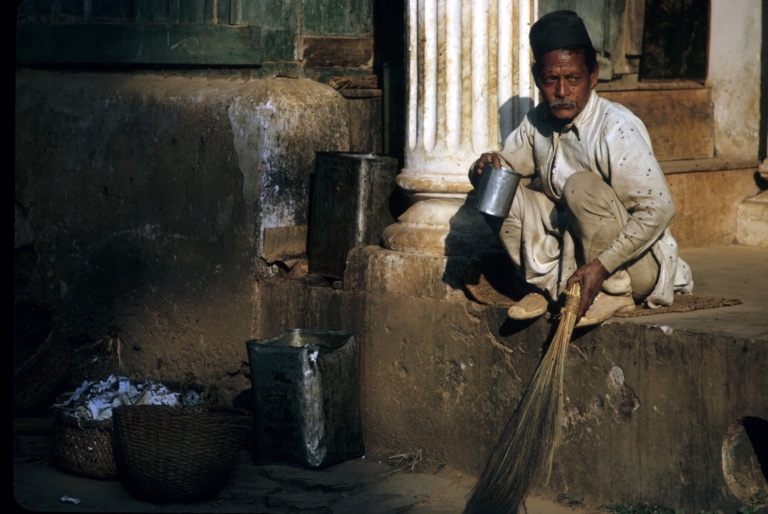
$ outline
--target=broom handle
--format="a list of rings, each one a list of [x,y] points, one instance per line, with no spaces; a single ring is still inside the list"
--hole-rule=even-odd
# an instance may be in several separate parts
[[[554,429],[554,435],[552,445],[546,459],[546,483],[548,483],[551,475],[552,464],[555,450],[559,442],[561,429],[560,422],[563,410],[563,379],[565,358],[572,334],[576,321],[576,317],[580,306],[581,292],[581,284],[577,282],[565,291],[566,296],[565,303],[561,311],[561,319],[554,339],[562,342],[558,351],[559,357],[553,354],[552,358],[558,360],[560,364],[556,370],[554,379],[558,393],[556,423]]]
[[[581,283],[575,283],[565,291],[566,297],[557,330],[549,347],[539,363],[510,421],[498,441],[465,509],[464,514],[512,513],[516,511],[527,494],[532,480],[536,480],[544,474],[548,480],[551,473],[554,452],[559,440],[563,407],[563,380],[566,357],[580,302]]]
[[[563,309],[564,312],[570,312],[575,316],[578,312],[579,307],[580,305],[581,291],[580,283],[577,282],[572,285],[571,288],[565,291],[566,295],[566,300]]]

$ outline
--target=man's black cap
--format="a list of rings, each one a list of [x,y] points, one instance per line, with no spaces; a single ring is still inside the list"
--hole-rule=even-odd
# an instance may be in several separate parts
[[[539,61],[543,55],[551,51],[569,47],[580,46],[592,47],[592,43],[583,21],[575,12],[567,10],[560,10],[543,15],[530,29],[529,38],[535,61]]]

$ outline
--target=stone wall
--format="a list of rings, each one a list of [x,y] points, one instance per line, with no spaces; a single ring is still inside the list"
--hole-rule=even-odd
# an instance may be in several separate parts
[[[240,372],[247,360],[244,344],[254,333],[254,283],[266,228],[307,224],[309,178],[317,151],[349,151],[349,142],[371,140],[370,134],[351,137],[349,126],[365,131],[376,125],[365,118],[380,113],[379,98],[360,100],[351,111],[345,99],[329,87],[307,79],[244,80],[168,73],[94,73],[21,70],[16,76],[16,169],[15,200],[16,296],[36,299],[51,305],[77,339],[93,343],[114,326],[121,332],[124,369],[128,375],[180,379],[190,371],[202,382],[221,382],[234,394],[248,387]],[[363,119],[350,124],[350,112]]]
[[[765,182],[758,179],[755,169],[732,169],[728,170],[667,174],[666,178],[675,203],[677,213],[669,227],[680,248],[693,248],[733,244],[736,239],[737,218],[739,206],[745,199],[753,196],[760,192],[760,184]]]

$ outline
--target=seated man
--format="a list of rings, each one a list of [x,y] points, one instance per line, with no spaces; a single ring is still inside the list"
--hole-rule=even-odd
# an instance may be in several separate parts
[[[594,90],[599,72],[595,51],[583,22],[573,11],[558,11],[545,15],[531,27],[530,41],[535,61],[533,75],[544,99],[507,138],[500,153],[483,153],[470,170],[470,178],[474,184],[486,163],[510,168],[533,181],[526,187],[519,187],[508,217],[504,220],[498,233],[519,274],[532,291],[508,311],[514,320],[539,317],[567,286],[580,282],[582,295],[577,327],[599,323],[619,311],[634,309],[636,303],[644,302],[650,307],[672,304],[674,292],[691,293],[693,283],[690,268],[678,256],[677,245],[668,228],[676,210],[663,173],[652,152],[649,136],[643,123],[626,108],[599,97]]]

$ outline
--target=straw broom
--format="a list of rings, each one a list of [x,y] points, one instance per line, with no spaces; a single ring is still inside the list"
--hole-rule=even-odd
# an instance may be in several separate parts
[[[559,438],[561,413],[563,406],[563,378],[566,356],[580,302],[580,284],[576,283],[566,291],[566,302],[561,311],[561,319],[553,340],[541,361],[517,408],[497,443],[465,509],[463,514],[515,514],[528,493],[531,484],[545,474],[548,481],[555,448]]]

